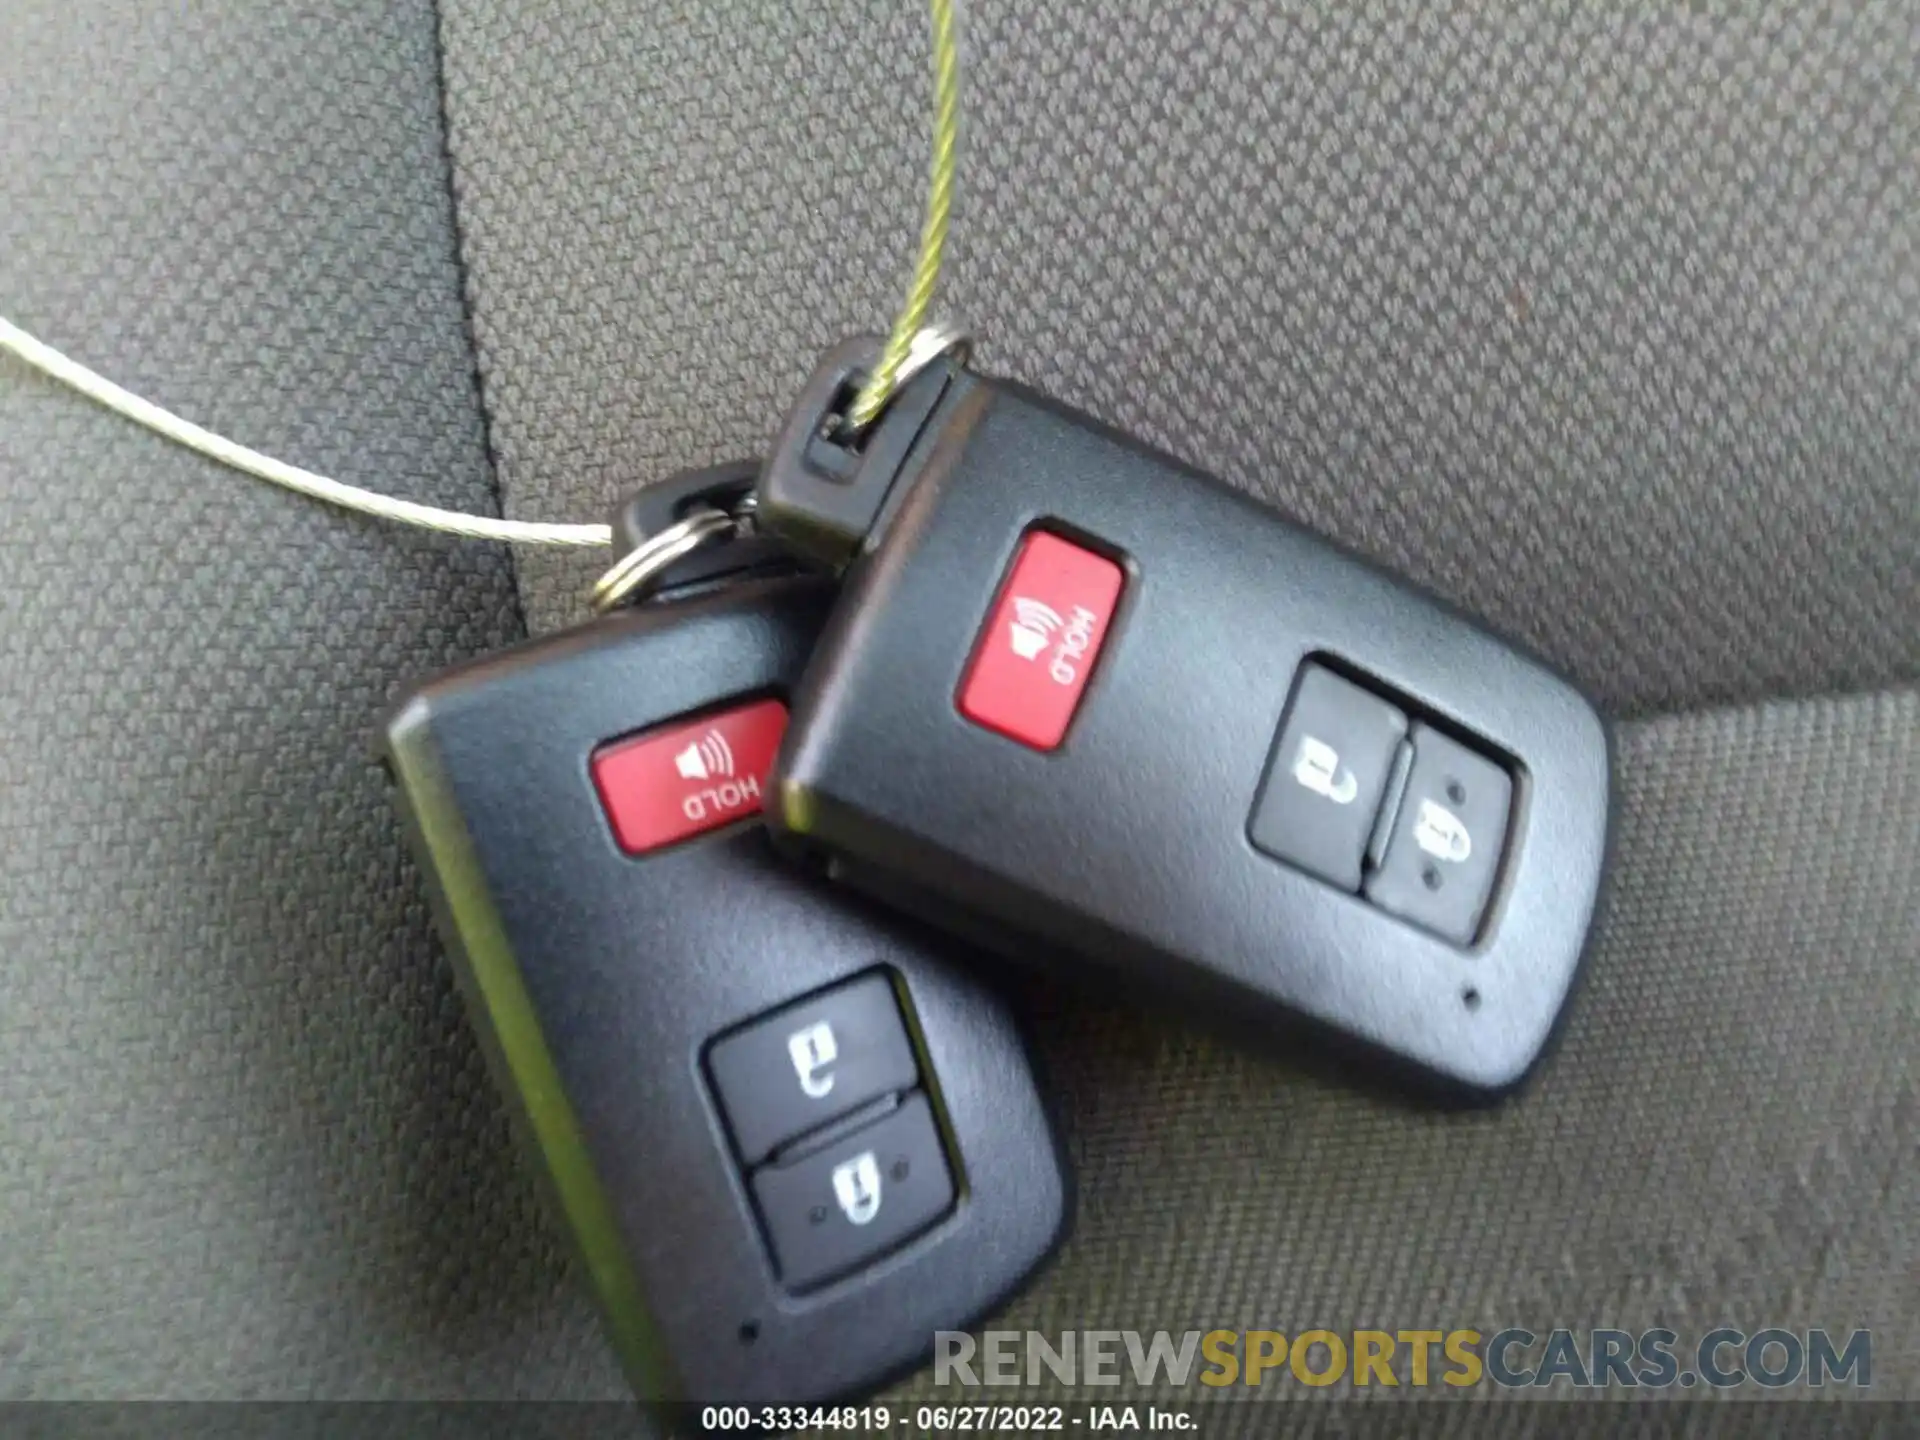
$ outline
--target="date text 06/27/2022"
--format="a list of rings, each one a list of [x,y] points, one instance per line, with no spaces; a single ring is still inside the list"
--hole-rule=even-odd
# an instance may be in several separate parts
[[[782,1433],[824,1430],[875,1433],[897,1430],[912,1434],[1093,1432],[1148,1431],[1162,1433],[1194,1432],[1200,1427],[1197,1417],[1185,1409],[1138,1405],[1028,1405],[958,1404],[880,1405],[825,1407],[763,1406],[707,1406],[700,1411],[700,1431],[707,1433],[738,1431]]]

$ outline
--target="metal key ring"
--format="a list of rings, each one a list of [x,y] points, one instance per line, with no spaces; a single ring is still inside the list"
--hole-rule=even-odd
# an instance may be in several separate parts
[[[922,328],[916,332],[905,357],[896,371],[892,391],[896,395],[924,370],[945,356],[951,356],[956,362],[964,365],[971,354],[971,336],[956,327],[936,323]]]
[[[706,505],[691,509],[684,518],[648,537],[602,575],[592,588],[591,603],[595,614],[604,614],[632,600],[642,598],[671,566],[709,543],[731,536],[743,525],[743,519]]]
[[[828,424],[844,435],[860,436],[876,424],[894,399],[921,373],[943,357],[949,356],[964,366],[971,353],[971,338],[963,330],[936,323],[916,331],[901,361],[895,368],[884,395],[873,415],[864,422],[856,424],[849,415],[829,419]],[[852,410],[858,412],[857,400]]]

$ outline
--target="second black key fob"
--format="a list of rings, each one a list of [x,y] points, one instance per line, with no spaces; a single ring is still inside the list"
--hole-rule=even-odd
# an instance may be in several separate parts
[[[923,1358],[937,1330],[965,1327],[1010,1297],[1060,1242],[1069,1215],[1070,1183],[1013,1014],[945,939],[859,902],[778,858],[757,818],[795,682],[834,598],[828,581],[791,576],[732,582],[701,596],[627,611],[482,661],[428,683],[400,706],[387,727],[387,751],[462,988],[497,1074],[582,1253],[622,1361],[644,1400],[701,1404],[808,1404],[865,1393]]]
[[[877,347],[859,340],[832,351],[813,376],[762,472],[760,523],[846,573],[842,599],[800,690],[779,765],[775,821],[861,885],[1052,942],[1063,956],[1118,971],[1197,1013],[1294,1037],[1296,1017],[1474,1095],[1512,1087],[1539,1057],[1572,987],[1600,890],[1610,810],[1609,736],[1590,704],[1560,676],[1452,610],[1215,481],[1024,388],[941,362],[912,379],[868,433],[851,437],[841,411]]]

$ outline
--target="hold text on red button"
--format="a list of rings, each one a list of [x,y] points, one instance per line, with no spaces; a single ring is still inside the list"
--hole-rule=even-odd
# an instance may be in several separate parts
[[[628,854],[642,854],[760,813],[764,791],[789,715],[783,702],[768,698],[603,746],[592,756],[592,774],[620,847]]]
[[[1123,572],[1118,564],[1045,531],[1027,535],[980,637],[958,701],[961,713],[976,723],[1038,750],[1054,750],[1062,742],[1102,648],[1123,586]]]

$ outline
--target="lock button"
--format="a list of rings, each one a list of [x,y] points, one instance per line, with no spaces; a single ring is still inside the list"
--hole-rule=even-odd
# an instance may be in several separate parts
[[[1506,843],[1512,793],[1512,778],[1497,763],[1418,721],[1412,726],[1412,767],[1386,842],[1380,867],[1369,876],[1365,895],[1376,905],[1461,945],[1470,944],[1477,935]]]
[[[892,983],[884,972],[873,972],[770,1013],[720,1038],[708,1049],[707,1066],[743,1165],[752,1167],[792,1140],[882,1097],[913,1089],[919,1082],[917,1066]]]
[[[1351,892],[1360,889],[1363,860],[1408,724],[1406,716],[1387,701],[1322,666],[1311,663],[1303,668],[1249,822],[1249,838],[1258,849]]]

